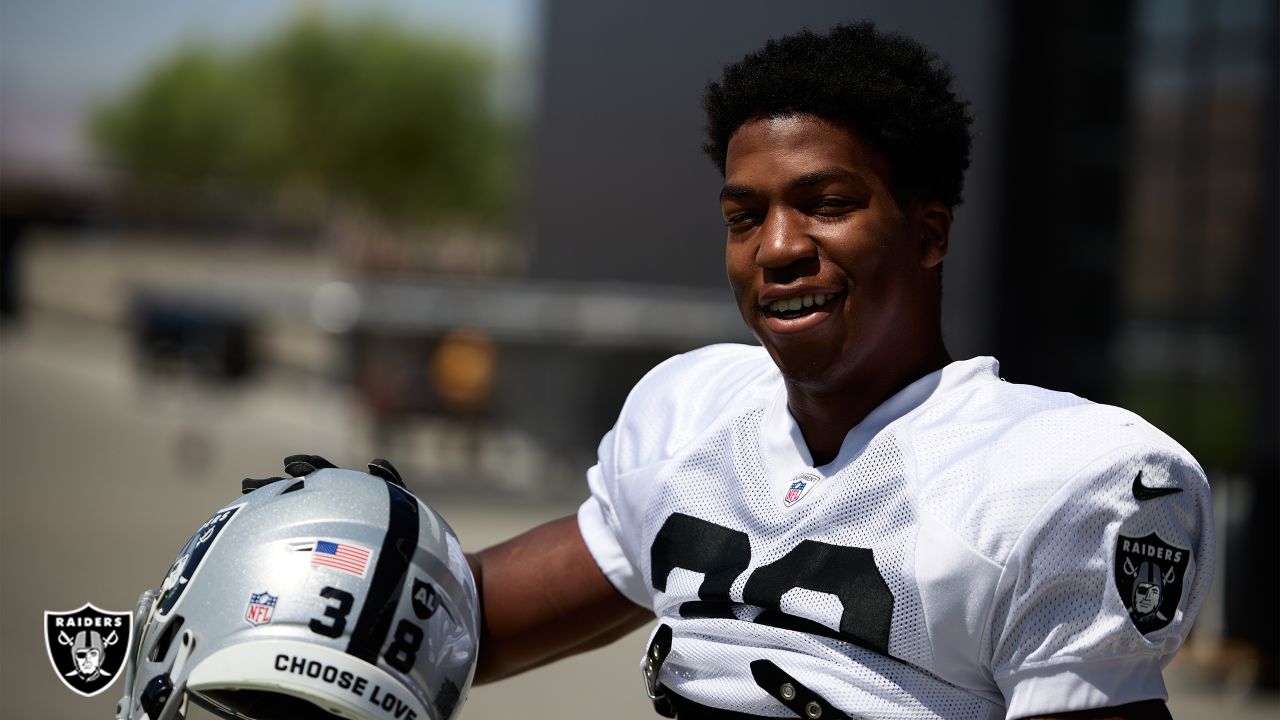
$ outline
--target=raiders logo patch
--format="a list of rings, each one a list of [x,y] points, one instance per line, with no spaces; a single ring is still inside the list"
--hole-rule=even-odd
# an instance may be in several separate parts
[[[1182,596],[1185,575],[1190,559],[1190,551],[1165,543],[1155,532],[1139,538],[1119,535],[1115,554],[1114,571],[1116,586],[1134,624],[1143,635],[1165,628],[1173,620]]]

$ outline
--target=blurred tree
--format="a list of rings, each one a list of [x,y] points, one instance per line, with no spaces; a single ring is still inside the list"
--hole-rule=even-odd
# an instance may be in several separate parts
[[[499,224],[508,218],[512,202],[514,128],[495,112],[492,91],[493,63],[483,51],[458,41],[414,33],[381,16],[338,23],[312,13],[253,46],[229,51],[203,45],[187,46],[161,62],[122,97],[98,109],[90,119],[90,136],[107,161],[135,186],[167,203],[186,193],[231,195],[239,201],[263,198],[288,215],[311,215],[335,205],[376,212],[394,221],[457,221]]]

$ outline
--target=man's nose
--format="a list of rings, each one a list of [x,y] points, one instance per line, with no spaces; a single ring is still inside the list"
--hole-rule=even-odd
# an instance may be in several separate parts
[[[768,210],[761,228],[761,240],[756,255],[756,262],[758,266],[771,269],[780,269],[788,267],[800,261],[817,258],[817,251],[814,242],[805,232],[799,213],[787,208],[774,207]]]

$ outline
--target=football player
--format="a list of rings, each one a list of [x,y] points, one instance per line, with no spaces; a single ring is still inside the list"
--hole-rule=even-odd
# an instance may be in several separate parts
[[[942,341],[940,321],[942,266],[970,152],[970,116],[939,59],[916,42],[863,23],[783,37],[731,66],[707,89],[708,152],[722,173],[726,265],[738,308],[762,346],[715,345],[669,359],[636,384],[587,475],[591,494],[578,512],[469,557],[480,591],[483,627],[477,681],[493,681],[604,644],[658,618],[642,667],[657,711],[681,718],[1168,718],[1162,671],[1185,638],[1211,583],[1213,550],[1210,498],[1203,471],[1182,447],[1133,413],[1059,392],[1001,381],[994,358],[952,359]],[[1158,595],[1136,586],[1143,567],[1161,569]]]

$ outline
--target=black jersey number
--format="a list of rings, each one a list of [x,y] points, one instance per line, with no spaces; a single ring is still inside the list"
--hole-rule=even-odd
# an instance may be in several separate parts
[[[871,549],[833,545],[806,539],[778,560],[753,570],[743,589],[743,602],[764,609],[754,622],[835,638],[887,654],[894,600],[891,590],[876,566]],[[669,573],[676,567],[705,574],[698,592],[700,601],[683,603],[680,610],[683,617],[733,617],[729,590],[733,582],[750,565],[750,545],[746,533],[676,512],[666,519],[651,545],[651,564],[654,589],[665,592]],[[780,609],[782,595],[797,587],[838,597],[843,607],[838,632],[815,621],[786,614]]]

